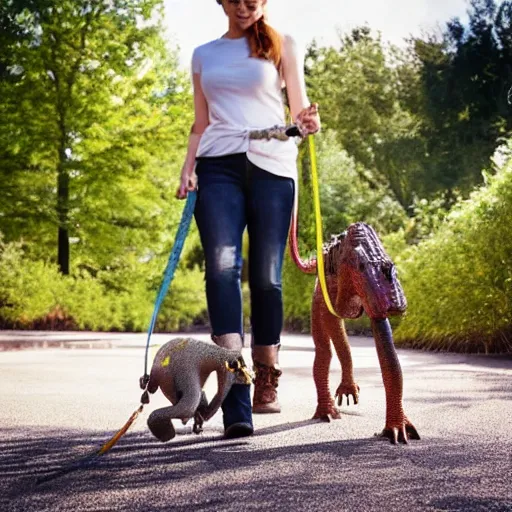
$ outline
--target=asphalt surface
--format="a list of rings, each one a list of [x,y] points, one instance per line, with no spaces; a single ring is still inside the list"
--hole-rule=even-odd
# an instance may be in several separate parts
[[[450,511],[465,512],[512,511],[512,359],[508,357],[469,356],[398,350],[404,376],[404,409],[423,439],[398,447],[373,436],[384,427],[385,403],[381,376],[372,338],[351,337],[356,379],[361,388],[360,405],[343,406],[341,419],[327,423],[311,420],[317,401],[311,373],[314,350],[310,336],[284,336],[280,362],[284,373],[279,388],[282,414],[254,416],[256,431],[254,437],[228,441],[222,439],[222,419],[219,413],[208,423],[202,435],[190,434],[190,426],[176,425],[180,435],[164,445],[152,437],[144,422],[153,409],[167,404],[161,394],[154,394],[140,419],[107,455],[36,486],[37,478],[50,478],[61,468],[101,447],[126,421],[139,404],[138,379],[143,372],[145,335],[78,333],[30,333],[0,332],[0,348],[28,348],[0,353],[0,511],[266,511]],[[333,360],[331,387],[334,392],[340,377],[339,364]],[[212,396],[216,379],[207,382],[207,395]],[[155,343],[162,343],[172,336],[155,335]],[[250,362],[250,351],[245,349],[246,360]]]

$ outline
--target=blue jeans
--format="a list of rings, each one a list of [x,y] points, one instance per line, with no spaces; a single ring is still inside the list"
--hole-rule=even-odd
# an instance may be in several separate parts
[[[249,235],[249,282],[251,302],[251,325],[253,345],[279,345],[283,319],[282,286],[281,282],[282,264],[289,229],[294,197],[294,182],[291,178],[279,177],[256,166],[249,161],[245,153],[219,157],[199,158],[196,168],[198,179],[198,193],[195,215],[205,256],[207,301],[211,326],[214,335],[239,332],[243,336],[243,318],[241,284],[242,258],[242,237],[246,227]]]

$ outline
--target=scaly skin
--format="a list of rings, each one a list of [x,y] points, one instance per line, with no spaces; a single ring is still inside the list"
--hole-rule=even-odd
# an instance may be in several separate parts
[[[343,235],[333,237],[330,243],[324,246],[325,269],[328,292],[337,313],[341,318],[358,318],[364,311],[370,317],[386,394],[386,421],[382,436],[388,438],[394,444],[420,438],[418,432],[405,415],[402,404],[403,384],[401,368],[394,346],[391,329],[387,316],[395,314],[402,314],[406,307],[406,300],[395,272],[394,266],[373,229],[364,223],[352,224]],[[332,356],[331,340],[334,346],[342,367],[342,379],[335,395],[338,399],[338,405],[342,404],[343,395],[347,397],[347,406],[351,395],[354,403],[358,403],[359,387],[354,381],[351,353],[343,321],[331,314],[326,306],[318,279],[313,294],[311,323],[315,350],[313,373],[317,394],[317,409],[313,418],[327,420],[341,418],[329,390],[329,369]],[[296,215],[292,220],[290,243],[292,258],[302,272],[311,273],[316,272],[316,260],[302,261],[298,252]]]

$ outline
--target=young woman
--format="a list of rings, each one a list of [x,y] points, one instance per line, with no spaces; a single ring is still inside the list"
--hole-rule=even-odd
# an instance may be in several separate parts
[[[285,124],[285,111],[282,96],[282,85],[286,87],[292,119],[300,123],[305,134],[318,132],[320,123],[316,105],[310,105],[306,95],[303,71],[303,57],[299,55],[293,38],[276,33],[265,21],[266,0],[216,0],[223,8],[228,20],[228,30],[222,37],[196,48],[192,60],[195,115],[177,197],[182,199],[198,185],[198,193],[195,214],[206,261],[206,293],[213,340],[220,346],[241,349],[243,332],[241,286],[242,250],[242,234],[247,227],[249,239],[249,280],[251,303],[252,357],[256,375],[252,411],[249,385],[235,384],[223,404],[225,435],[229,438],[253,434],[252,413],[280,413],[276,390],[281,373],[277,364],[283,318],[281,271],[293,205],[295,188],[297,148],[294,140],[249,140],[248,131]]]

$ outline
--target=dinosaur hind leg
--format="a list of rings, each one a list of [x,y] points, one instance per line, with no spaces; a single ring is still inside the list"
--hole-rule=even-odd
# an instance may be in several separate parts
[[[317,393],[317,409],[312,419],[321,419],[329,422],[331,418],[336,419],[340,418],[339,412],[335,407],[334,402],[329,389],[329,375],[330,363],[332,358],[331,343],[329,336],[324,324],[327,317],[332,316],[327,309],[323,300],[314,297],[312,308],[312,333],[315,346],[315,355],[313,367],[313,376]]]
[[[325,325],[328,330],[342,368],[341,382],[336,391],[335,396],[338,400],[337,406],[341,406],[343,401],[343,396],[346,396],[347,405],[350,404],[349,399],[352,395],[353,404],[357,404],[359,399],[359,387],[354,380],[352,356],[347,334],[343,321],[331,315],[325,319]]]

